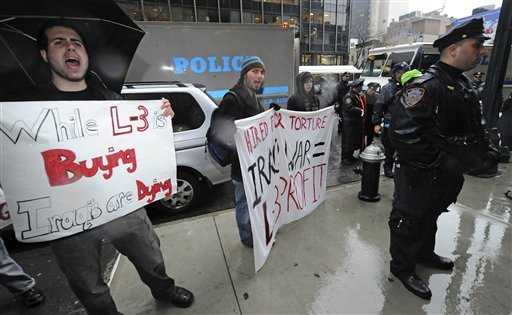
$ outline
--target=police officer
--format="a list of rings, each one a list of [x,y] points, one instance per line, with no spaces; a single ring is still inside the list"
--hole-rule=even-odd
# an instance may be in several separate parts
[[[338,114],[340,118],[340,122],[338,125],[338,133],[342,132],[342,124],[341,107],[343,99],[346,94],[349,90],[349,81],[350,75],[346,72],[344,72],[341,76],[338,84],[336,90],[336,97],[337,103],[335,106],[336,111]]]
[[[385,150],[384,173],[385,177],[393,178],[393,163],[395,150],[391,143],[389,136],[389,129],[391,121],[391,109],[395,95],[401,89],[400,80],[403,73],[409,70],[409,65],[405,62],[400,62],[392,66],[391,73],[391,77],[388,83],[382,87],[381,92],[378,97],[373,110],[372,121],[374,128],[374,132],[381,135],[381,140]]]
[[[472,85],[475,90],[480,93],[483,89],[485,84],[485,82],[483,79],[483,78],[485,74],[484,72],[478,71],[473,74],[473,80]]]
[[[490,146],[481,123],[481,112],[476,93],[472,87],[470,80],[462,73],[474,68],[478,64],[483,53],[483,42],[488,38],[483,36],[483,19],[470,20],[453,29],[434,42],[434,47],[438,47],[441,53],[440,60],[429,68],[425,74],[407,83],[398,94],[392,111],[391,140],[397,151],[398,157],[395,174],[395,193],[392,212],[389,219],[390,235],[391,273],[397,277],[409,291],[422,298],[431,299],[431,292],[428,286],[415,272],[415,264],[419,263],[435,269],[452,270],[455,264],[451,259],[437,255],[434,251],[438,217],[451,203],[455,202],[463,184],[463,172],[486,165],[496,163],[496,151]]]
[[[358,161],[353,155],[355,150],[362,148],[363,132],[364,99],[364,95],[361,94],[364,80],[360,79],[352,81],[349,85],[350,89],[343,98],[340,105],[336,111],[341,112],[343,128],[342,129],[342,147],[341,151],[342,165],[352,165]]]
[[[340,80],[337,86],[337,93],[338,103],[341,104],[344,97],[349,90],[349,79],[350,77],[348,73],[346,72],[344,72],[341,76]]]
[[[374,134],[374,125],[372,121],[372,117],[375,105],[377,101],[379,96],[380,84],[375,82],[371,82],[367,84],[367,89],[364,93],[366,103],[366,107],[365,114],[363,118],[364,122],[364,133],[363,137],[365,138],[364,143],[364,147],[372,143]]]

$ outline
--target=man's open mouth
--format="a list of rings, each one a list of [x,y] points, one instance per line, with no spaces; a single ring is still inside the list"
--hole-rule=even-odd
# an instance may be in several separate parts
[[[74,58],[67,58],[65,61],[66,65],[71,68],[76,68],[80,66],[80,61],[78,59]]]

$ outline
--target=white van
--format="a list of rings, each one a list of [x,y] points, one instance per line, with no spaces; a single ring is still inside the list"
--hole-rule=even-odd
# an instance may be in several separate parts
[[[365,86],[371,82],[377,82],[382,86],[386,84],[390,78],[390,71],[392,66],[397,63],[404,61],[411,65],[411,68],[418,69],[422,72],[439,60],[440,54],[438,48],[434,48],[431,42],[418,42],[416,43],[382,47],[370,49],[365,65],[361,74],[360,78],[365,79]],[[481,61],[480,65],[466,73],[471,79],[473,73],[479,71],[486,73],[493,45],[485,45],[487,53],[485,57]],[[512,90],[512,58],[508,58],[507,73],[505,78],[503,95],[508,95],[506,92]]]

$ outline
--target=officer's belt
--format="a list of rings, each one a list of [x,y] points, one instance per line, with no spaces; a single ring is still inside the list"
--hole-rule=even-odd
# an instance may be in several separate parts
[[[477,136],[475,135],[468,135],[464,136],[444,136],[444,138],[448,143],[460,146],[466,146],[475,144],[479,142],[478,140],[479,140]]]

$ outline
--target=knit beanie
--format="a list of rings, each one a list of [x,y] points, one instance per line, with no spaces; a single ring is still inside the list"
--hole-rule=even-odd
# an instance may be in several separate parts
[[[265,69],[265,66],[262,60],[257,56],[251,56],[249,57],[248,57],[242,62],[240,74],[241,78],[245,74],[252,69],[257,68],[261,68]]]

